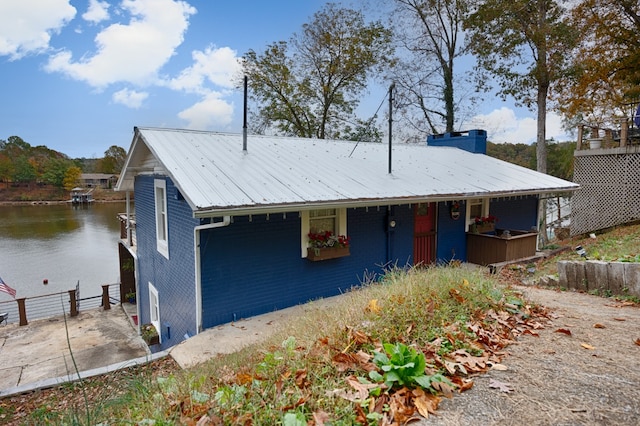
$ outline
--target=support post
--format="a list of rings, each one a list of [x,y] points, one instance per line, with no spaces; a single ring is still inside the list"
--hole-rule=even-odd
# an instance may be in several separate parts
[[[26,313],[25,298],[16,299],[16,300],[18,304],[19,318],[19,324],[20,326],[24,326],[28,325],[27,317]]]
[[[102,285],[102,305],[104,310],[109,310],[110,308],[109,290],[109,286],[108,284],[106,285]]]
[[[620,128],[620,147],[624,147],[627,145],[628,137],[629,124],[627,118],[623,118],[621,119]]]
[[[76,291],[74,288],[73,290],[69,290],[70,306],[70,317],[74,317],[78,315],[77,302]]]
[[[576,150],[581,150],[582,148],[582,143],[584,127],[583,125],[579,125],[577,131],[577,135]]]

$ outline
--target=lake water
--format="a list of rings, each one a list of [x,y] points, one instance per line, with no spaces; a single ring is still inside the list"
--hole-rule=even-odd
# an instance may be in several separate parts
[[[101,294],[101,285],[119,283],[118,249],[119,225],[117,214],[125,211],[125,203],[94,203],[88,206],[76,206],[69,204],[10,206],[0,206],[0,277],[9,285],[17,290],[16,298],[36,296],[74,289],[79,280],[81,297],[97,296]],[[10,295],[0,292],[0,302],[13,300]],[[48,284],[43,284],[44,279],[48,280]]]

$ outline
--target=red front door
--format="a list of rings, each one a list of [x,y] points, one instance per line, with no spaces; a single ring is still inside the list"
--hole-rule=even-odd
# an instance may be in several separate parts
[[[422,203],[414,206],[414,265],[427,265],[435,262],[435,247],[436,225],[436,203]]]

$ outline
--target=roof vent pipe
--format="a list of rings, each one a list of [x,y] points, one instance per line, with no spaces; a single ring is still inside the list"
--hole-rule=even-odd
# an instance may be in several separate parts
[[[389,136],[388,134],[389,141],[388,164],[388,173],[391,174],[392,172],[392,117],[392,113],[393,91],[396,83],[392,83],[389,88],[389,115],[388,130]]]
[[[244,77],[244,101],[243,124],[243,152],[247,152],[247,94],[248,90],[247,87],[248,83],[248,79],[246,75]]]

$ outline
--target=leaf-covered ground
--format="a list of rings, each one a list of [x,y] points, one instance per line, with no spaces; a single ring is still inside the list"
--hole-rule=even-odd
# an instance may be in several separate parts
[[[389,299],[366,299],[355,303],[354,311],[366,312],[367,321],[353,322],[338,335],[316,338],[310,346],[299,345],[293,340],[280,348],[261,350],[262,367],[227,368],[204,377],[201,371],[188,372],[188,380],[180,382],[172,380],[182,373],[170,357],[144,367],[122,371],[86,381],[82,387],[68,385],[0,400],[0,424],[86,424],[85,401],[89,402],[92,419],[101,420],[101,410],[108,410],[110,404],[119,404],[119,416],[132,422],[115,421],[109,424],[143,424],[157,406],[161,411],[156,415],[174,418],[170,424],[264,424],[234,403],[223,405],[226,397],[211,399],[214,389],[237,389],[251,383],[270,383],[268,387],[256,386],[264,392],[264,409],[279,397],[290,403],[275,407],[284,424],[301,424],[299,415],[304,407],[314,407],[307,418],[308,424],[330,424],[337,414],[322,409],[318,399],[340,400],[353,410],[352,422],[356,424],[401,424],[446,425],[475,424],[516,425],[527,424],[640,425],[640,371],[635,367],[640,356],[640,307],[631,303],[582,294],[526,287],[515,288],[531,303],[520,303],[521,299],[509,297],[493,307],[476,312],[462,323],[443,323],[442,333],[434,340],[417,326],[419,318],[433,316],[446,300],[464,306],[472,298],[487,294],[488,288],[477,294],[470,292],[466,280],[458,280],[442,295],[423,300],[422,308],[411,318],[412,313],[401,310],[410,294],[394,295]],[[382,348],[381,334],[420,349],[426,359],[426,375],[443,371],[450,382],[435,382],[433,391],[412,387],[397,386],[391,391],[371,392],[380,385],[367,380],[369,371],[378,370],[371,352]],[[314,395],[310,388],[320,374],[313,368],[322,364],[323,380],[332,383],[327,395]],[[366,325],[382,314],[406,319],[387,321],[383,327],[399,326],[391,330],[380,330]],[[502,281],[514,284],[520,279],[506,271]],[[140,407],[140,400],[155,402],[149,407]],[[188,387],[195,383],[199,386],[198,390]]]
[[[508,347],[503,362],[505,368],[475,377],[473,389],[450,400],[444,400],[436,414],[418,424],[443,426],[458,425],[636,425],[640,424],[640,370],[636,367],[640,356],[640,307],[629,302],[578,293],[522,286],[521,290],[528,299],[548,307],[550,311],[550,322],[545,328],[522,336],[517,343]]]

